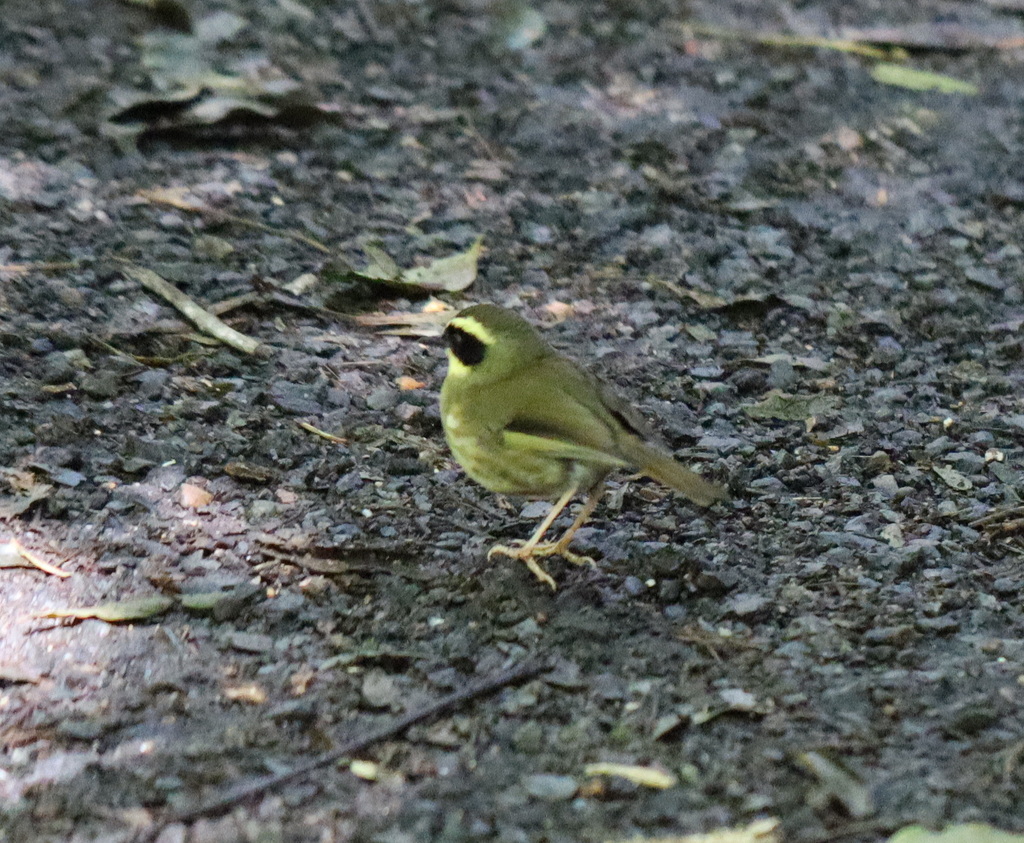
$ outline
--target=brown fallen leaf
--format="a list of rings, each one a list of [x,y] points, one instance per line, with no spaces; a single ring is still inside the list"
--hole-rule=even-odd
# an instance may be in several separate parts
[[[213,494],[199,486],[189,483],[183,483],[180,490],[181,505],[187,508],[195,509],[209,505],[213,499]]]
[[[389,314],[365,314],[354,317],[357,324],[369,327],[388,328],[381,333],[404,336],[423,337],[440,337],[449,320],[457,313],[453,309],[443,311],[419,312],[404,312]]]

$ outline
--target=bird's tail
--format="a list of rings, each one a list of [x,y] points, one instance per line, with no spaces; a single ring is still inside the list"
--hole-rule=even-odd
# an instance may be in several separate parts
[[[674,489],[692,501],[703,506],[708,506],[728,496],[725,487],[707,480],[682,465],[669,454],[636,438],[631,437],[625,442],[620,443],[623,455],[643,473]]]

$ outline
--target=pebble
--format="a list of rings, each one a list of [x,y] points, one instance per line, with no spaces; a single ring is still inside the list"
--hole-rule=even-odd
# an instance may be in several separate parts
[[[380,670],[374,670],[369,672],[364,676],[361,691],[364,702],[370,707],[379,709],[390,708],[398,702],[402,691],[394,677]]]
[[[308,384],[295,383],[279,380],[272,383],[268,391],[268,396],[272,404],[280,409],[294,414],[305,415],[316,415],[322,412],[322,404],[314,398],[315,386]]]
[[[626,577],[623,583],[623,587],[627,594],[635,597],[640,595],[647,591],[647,589],[643,581],[635,576],[631,575]]]
[[[757,615],[767,608],[770,604],[771,600],[763,595],[751,593],[742,593],[734,596],[729,602],[729,608],[732,613],[741,618],[748,618]]]
[[[272,649],[273,645],[273,639],[269,636],[264,634],[250,633],[241,631],[237,631],[230,634],[228,639],[230,646],[234,649],[244,652],[259,654],[264,653]]]
[[[391,387],[379,387],[371,392],[366,401],[368,409],[377,411],[389,409],[396,405],[399,401],[399,392]]]
[[[960,630],[961,626],[961,622],[951,615],[942,615],[942,616],[931,618],[923,618],[916,621],[916,628],[921,632],[937,634],[951,634]]]
[[[547,801],[565,801],[571,799],[575,794],[578,788],[577,782],[570,776],[551,774],[535,774],[527,777],[524,781],[525,789],[530,796]]]
[[[872,485],[887,497],[895,497],[899,491],[899,487],[895,476],[891,474],[884,474],[873,478]]]

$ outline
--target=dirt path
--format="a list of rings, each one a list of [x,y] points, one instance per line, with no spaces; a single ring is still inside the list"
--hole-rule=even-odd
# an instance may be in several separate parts
[[[225,2],[185,35],[180,7],[165,2],[162,21],[125,3],[43,1],[5,6],[0,34],[0,574],[0,841],[242,841],[598,841],[678,835],[777,816],[785,841],[881,841],[903,825],[978,821],[1024,832],[1024,614],[1024,333],[1024,53],[1010,42],[1024,31],[1010,4],[688,4],[685,21],[665,4],[294,3]],[[529,535],[537,507],[504,502],[468,482],[446,454],[436,406],[444,353],[431,337],[389,335],[355,321],[360,314],[420,311],[426,299],[353,275],[381,248],[402,268],[462,252],[481,234],[486,248],[474,284],[442,302],[495,301],[519,310],[638,405],[680,457],[731,485],[731,501],[700,512],[651,482],[619,480],[578,539],[598,569],[550,563],[561,588],[553,595],[517,563],[484,560],[492,542]],[[534,657],[553,669],[367,748],[352,771],[337,766],[205,819],[162,826],[172,812],[253,776],[281,770]],[[975,85],[978,93],[918,91],[877,82],[879,58],[831,49],[757,44],[737,32],[827,36],[888,27],[870,37],[914,48],[895,64]],[[222,318],[270,349],[264,357],[204,342],[176,312],[125,274],[125,261],[154,271],[207,307],[243,295]],[[40,615],[132,599],[137,620],[115,624]],[[600,761],[657,769],[675,783],[663,789],[586,770]],[[71,576],[44,574],[7,542],[13,541]]]

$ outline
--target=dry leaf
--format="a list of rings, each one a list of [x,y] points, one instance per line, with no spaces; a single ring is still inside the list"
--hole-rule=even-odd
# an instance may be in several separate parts
[[[666,771],[651,767],[613,763],[593,763],[585,766],[584,774],[588,776],[613,776],[625,779],[640,786],[656,789],[665,789],[675,786],[678,782],[678,778]]]
[[[420,389],[427,385],[423,382],[408,376],[402,376],[396,379],[396,383],[401,391],[408,391]]]
[[[381,333],[404,336],[425,337],[438,337],[442,335],[444,328],[455,314],[454,309],[444,311],[420,312],[405,312],[389,314],[365,314],[355,316],[357,324],[377,328],[393,325]]]
[[[464,290],[476,280],[479,257],[482,251],[483,237],[478,236],[469,249],[452,256],[436,260],[424,267],[416,267],[403,272],[400,279],[402,283],[425,290],[455,292]]]
[[[229,700],[250,704],[259,705],[265,703],[268,697],[267,692],[257,683],[251,682],[228,686],[223,691],[223,696]]]
[[[967,477],[957,470],[947,466],[939,466],[937,465],[932,467],[935,474],[939,477],[951,488],[958,491],[968,491],[973,488],[973,484]]]
[[[180,490],[181,505],[187,508],[195,509],[209,505],[213,499],[213,494],[199,486],[188,483],[183,483]]]

